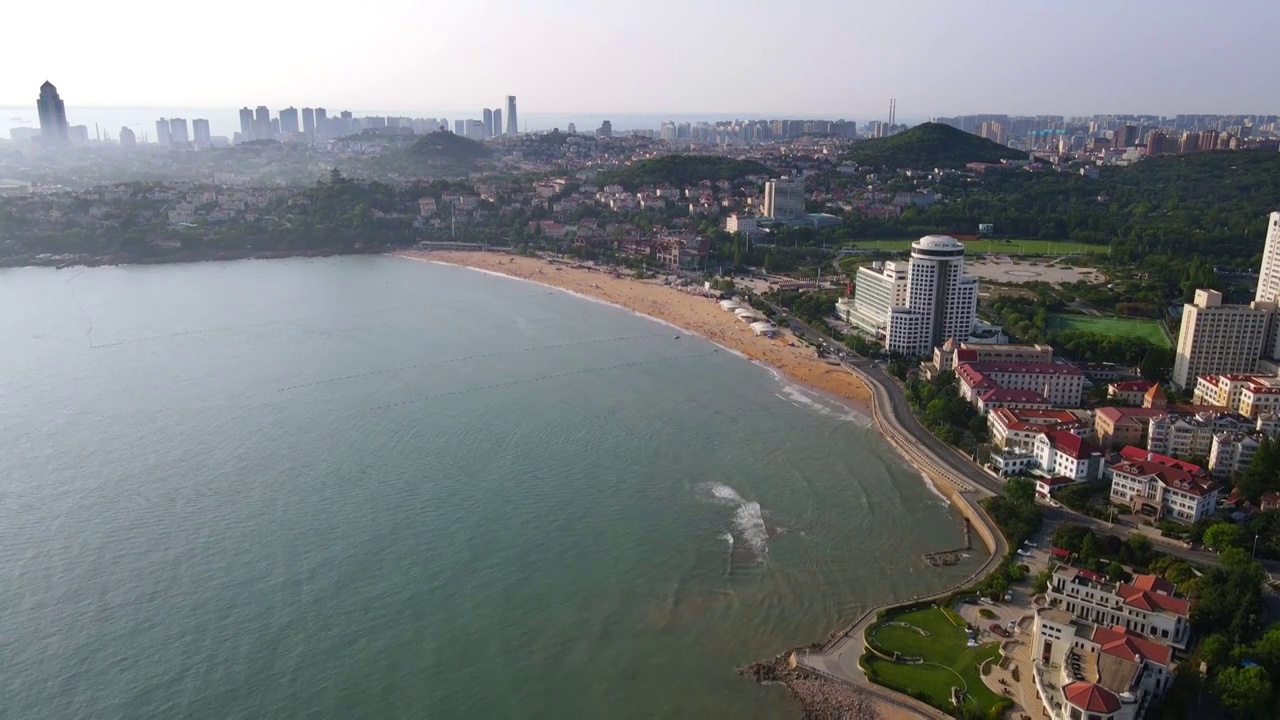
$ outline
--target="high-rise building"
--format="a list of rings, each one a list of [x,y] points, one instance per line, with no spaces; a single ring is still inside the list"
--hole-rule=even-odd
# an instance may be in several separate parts
[[[1113,137],[1113,148],[1120,149],[1131,147],[1136,144],[1138,135],[1137,127],[1133,125],[1124,125],[1117,129]]]
[[[271,131],[271,121],[269,109],[265,106],[258,106],[255,111],[254,124],[254,139],[261,140],[273,138]]]
[[[89,143],[89,135],[87,125],[75,125],[69,127],[69,139],[72,144],[82,145]]]
[[[190,141],[187,121],[182,118],[173,118],[169,120],[170,130],[170,143],[177,145],[184,145]]]
[[[315,109],[315,123],[316,127],[315,132],[316,139],[323,139],[329,137],[327,110],[319,107]]]
[[[879,268],[860,268],[857,275],[857,288],[852,309],[846,320],[883,341],[887,350],[914,356],[925,355],[948,339],[967,339],[972,331],[976,314],[978,287],[977,279],[964,275],[964,246],[950,236],[926,236],[913,243],[909,263],[888,262]]]
[[[307,107],[302,108],[302,131],[308,140],[315,138],[315,112],[313,108]]]
[[[784,222],[797,219],[803,216],[805,212],[805,196],[804,181],[800,179],[787,177],[767,181],[765,185],[765,194],[763,207],[764,215],[777,221]]]
[[[282,136],[287,137],[295,135],[299,132],[299,121],[297,108],[291,106],[279,112],[280,131]]]
[[[506,134],[513,136],[519,134],[516,104],[516,96],[507,96],[506,101]]]
[[[1269,217],[1268,226],[1263,252],[1262,262],[1255,294],[1255,300],[1263,302],[1280,302],[1280,212],[1272,212]]]
[[[613,138],[613,132],[610,120],[603,120],[597,134],[600,138]]]
[[[156,123],[156,142],[163,146],[168,146],[172,144],[171,132],[171,128],[168,120],[164,118],[160,118]]]
[[[1154,130],[1148,134],[1146,145],[1146,152],[1147,156],[1153,156],[1162,154],[1167,151],[1165,148],[1167,136],[1162,130]]]
[[[240,109],[239,113],[241,142],[247,142],[256,139],[254,131],[255,127],[253,111],[246,106]]]
[[[136,135],[131,129],[123,125],[119,133],[119,144],[123,147],[136,147]]]
[[[1248,305],[1228,305],[1222,303],[1222,293],[1213,290],[1197,289],[1192,303],[1184,305],[1171,382],[1179,388],[1194,388],[1199,375],[1253,372],[1263,352],[1275,308],[1274,302],[1254,302]]]
[[[1200,151],[1212,151],[1218,149],[1219,133],[1215,130],[1204,130],[1199,133],[1197,148]]]
[[[471,119],[467,120],[464,128],[466,137],[473,140],[480,141],[484,139],[484,123],[480,120]]]
[[[465,137],[465,121],[461,119],[456,119],[454,122],[454,134],[456,135]]]
[[[575,122],[569,122],[567,128],[568,134],[573,135],[577,134]]]
[[[197,118],[192,121],[192,130],[194,143],[199,148],[207,147],[211,145],[211,135],[209,121],[206,119]]]
[[[41,135],[46,143],[63,144],[69,142],[69,128],[66,116],[65,105],[53,84],[47,81],[41,86],[37,106],[41,129]]]
[[[503,134],[503,110],[496,108],[493,111],[494,138]]]
[[[494,136],[494,126],[493,122],[494,118],[493,110],[488,108],[484,108],[482,113],[484,129],[484,138],[487,139]]]

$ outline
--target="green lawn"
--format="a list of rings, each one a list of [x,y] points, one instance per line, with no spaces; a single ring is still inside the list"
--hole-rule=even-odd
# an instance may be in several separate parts
[[[1046,255],[1061,256],[1073,253],[1106,255],[1110,248],[1106,245],[1088,244],[1065,241],[1054,241],[1034,239],[1016,239],[1010,240],[981,239],[964,242],[969,253],[990,253],[1014,256],[1023,255]],[[858,240],[851,243],[855,249],[865,250],[906,251],[917,238],[908,239]]]
[[[868,653],[866,663],[874,679],[888,685],[911,689],[929,697],[932,704],[941,709],[951,708],[951,687],[966,688],[967,696],[985,712],[1004,700],[985,686],[981,678],[980,666],[989,659],[999,657],[998,643],[990,643],[974,648],[967,647],[963,623],[949,610],[925,607],[886,618],[887,622],[904,622],[930,633],[927,637],[909,628],[880,624],[872,626],[868,631],[882,650],[925,659],[923,664],[900,664],[881,659]]]
[[[1077,314],[1056,313],[1049,315],[1049,330],[1080,330],[1109,335],[1142,337],[1161,347],[1169,347],[1168,341],[1155,320],[1148,319],[1090,316]]]

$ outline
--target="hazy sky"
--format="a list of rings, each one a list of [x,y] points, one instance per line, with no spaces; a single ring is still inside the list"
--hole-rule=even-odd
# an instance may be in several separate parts
[[[1280,112],[1280,75],[1275,52],[1280,0],[1238,0],[1232,3],[1136,0],[1104,1],[806,0],[524,0],[377,0],[370,2],[223,0],[217,3],[62,0],[55,4],[16,1],[5,8],[0,49],[0,105],[33,106],[41,82],[52,79],[69,105],[166,107],[319,106],[422,113],[500,105],[505,94],[517,94],[522,112],[698,113],[711,112],[874,118],[884,115],[889,97],[897,97],[900,118],[979,112],[1082,114],[1101,112]]]

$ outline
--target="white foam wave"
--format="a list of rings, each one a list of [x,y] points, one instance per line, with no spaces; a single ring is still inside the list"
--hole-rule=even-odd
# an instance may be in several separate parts
[[[714,499],[725,501],[735,504],[740,504],[746,501],[733,488],[722,483],[714,482],[701,484],[700,488],[706,492]]]
[[[933,494],[942,500],[943,504],[950,506],[951,502],[949,498],[940,491],[934,483],[931,477],[927,473],[921,472],[921,476],[924,480],[926,485]]]
[[[825,403],[816,399],[800,387],[784,382],[782,389],[783,398],[794,405],[814,411],[822,415],[836,418],[842,421],[853,422],[866,426],[870,426],[870,418],[840,405],[837,409]]]
[[[734,544],[734,539],[732,533],[725,531],[720,537],[726,541],[730,549],[732,549]]]
[[[752,549],[759,554],[767,553],[768,532],[763,519],[761,507],[758,502],[750,501],[740,505],[734,513],[733,521],[735,526],[743,538]]]

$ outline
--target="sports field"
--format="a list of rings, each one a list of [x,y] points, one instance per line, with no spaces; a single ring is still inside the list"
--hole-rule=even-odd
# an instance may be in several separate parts
[[[1013,256],[1030,255],[1039,255],[1064,256],[1070,254],[1107,254],[1110,248],[1106,245],[1095,245],[1065,241],[1054,241],[1034,239],[994,240],[980,239],[971,241],[964,241],[968,253],[989,253]],[[854,250],[907,251],[916,238],[906,239],[860,240],[850,243]]]
[[[1110,335],[1143,337],[1159,347],[1169,347],[1169,342],[1155,320],[1146,319],[1094,316],[1077,314],[1055,313],[1049,315],[1048,325],[1050,330],[1078,330]]]

